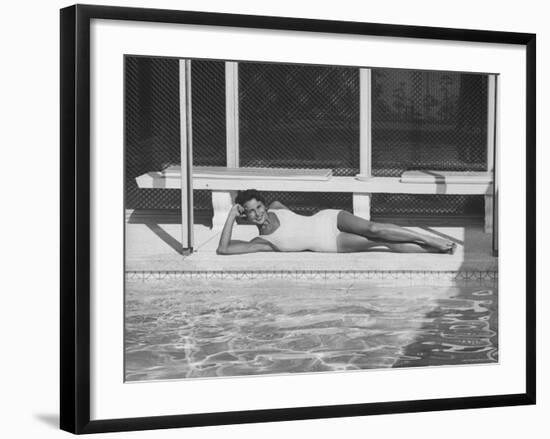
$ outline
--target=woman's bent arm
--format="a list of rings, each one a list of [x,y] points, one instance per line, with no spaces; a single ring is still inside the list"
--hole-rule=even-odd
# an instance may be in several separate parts
[[[274,251],[270,244],[260,238],[254,238],[253,240],[249,241],[232,240],[227,247],[222,249],[218,246],[217,254],[222,255],[245,254],[246,253],[263,252]]]
[[[226,219],[220,238],[219,244],[217,250],[217,254],[225,254],[229,247],[231,242],[231,238],[233,226],[236,219],[240,214],[240,209],[243,209],[236,203],[230,210]]]
[[[221,255],[238,254],[267,251],[273,251],[273,249],[269,243],[259,238],[255,238],[249,242],[236,240],[231,240],[232,231],[236,218],[240,215],[242,207],[238,205],[234,205],[231,209],[224,225],[220,238],[219,244],[216,253]]]

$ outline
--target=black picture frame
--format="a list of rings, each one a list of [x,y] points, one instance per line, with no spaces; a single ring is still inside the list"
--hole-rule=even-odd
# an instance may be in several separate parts
[[[431,411],[536,404],[536,317],[535,313],[536,253],[535,201],[536,197],[535,151],[536,135],[536,38],[535,34],[321,20],[118,7],[75,5],[61,10],[60,30],[61,138],[61,217],[60,364],[60,424],[62,429],[76,434],[136,430],[311,419],[318,418],[360,416],[379,414]],[[451,41],[499,43],[526,46],[526,157],[527,161],[526,230],[526,358],[525,393],[472,397],[306,407],[215,413],[188,414],[120,419],[90,420],[90,213],[90,23],[92,19],[122,20],[279,30],[287,30],[341,34],[432,39]]]

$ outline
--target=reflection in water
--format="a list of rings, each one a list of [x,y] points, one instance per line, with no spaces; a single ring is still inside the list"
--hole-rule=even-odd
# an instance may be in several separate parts
[[[370,280],[343,280],[322,282],[282,280],[195,280],[191,281],[127,282],[126,293],[125,353],[126,379],[130,381],[143,380],[347,370],[376,368],[485,363],[498,361],[497,313],[497,286],[397,286],[378,284]]]

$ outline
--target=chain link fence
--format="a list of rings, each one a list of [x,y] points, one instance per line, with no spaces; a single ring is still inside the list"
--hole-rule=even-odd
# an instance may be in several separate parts
[[[153,189],[139,189],[134,178],[149,171],[157,171],[173,164],[180,164],[179,60],[170,58],[125,57],[125,155],[126,209],[179,209],[181,205],[181,197],[178,191],[161,191]],[[225,120],[225,72],[224,61],[193,61],[191,74],[193,83],[192,93],[193,107],[193,160],[195,165],[208,166],[225,166],[226,162],[225,145],[226,141]],[[194,191],[194,204],[196,209],[204,211],[207,216],[212,209],[209,191]]]
[[[180,163],[179,63],[177,59],[164,58],[132,57],[127,56],[125,60],[125,151],[125,206],[130,209],[143,208],[155,209],[170,208],[178,209],[181,205],[181,196],[179,191],[162,191],[151,189],[139,189],[134,178],[149,171],[159,170],[172,163]]]
[[[359,68],[242,62],[239,66],[239,107],[240,167],[331,168],[335,176],[353,176],[359,173]],[[399,176],[403,171],[417,169],[475,171],[486,170],[487,103],[487,76],[469,74],[389,69],[372,69],[372,170],[374,176]],[[175,209],[180,207],[180,192],[136,188],[135,177],[149,171],[162,169],[168,165],[179,163],[179,60],[167,58],[125,57],[125,110],[126,208]],[[192,66],[193,159],[195,166],[226,166],[225,64],[221,61],[194,60]],[[386,194],[375,194],[372,201],[372,216],[425,215],[483,215],[483,197]],[[312,213],[322,208],[339,208],[352,211],[352,195],[348,193],[279,193],[267,193],[267,199],[277,199],[292,208],[305,213]],[[210,215],[212,209],[209,191],[194,191],[195,212]]]
[[[371,202],[371,214],[373,218],[380,217],[420,216],[418,217],[437,216],[468,217],[482,217],[484,213],[484,196],[476,195],[451,195],[405,194],[373,194]]]
[[[221,61],[208,61],[196,60],[191,62],[192,100],[193,157],[193,164],[197,166],[226,166],[227,161],[226,152],[226,120],[225,97],[225,63]],[[213,214],[211,199],[211,192],[206,190],[194,190],[193,195],[194,210],[204,218],[211,218]]]
[[[372,175],[399,177],[404,171],[426,169],[444,171],[482,171],[487,169],[487,76],[459,73],[387,69],[373,69],[372,80]],[[372,216],[383,215],[439,215],[482,216],[484,211],[484,196],[466,196],[462,195],[444,196],[397,194],[375,194],[372,200]]]
[[[239,63],[239,115],[240,167],[305,168],[312,169],[329,168],[338,176],[352,176],[359,173],[359,70],[352,68],[298,65],[289,64]],[[340,193],[278,193],[268,194],[268,199],[278,199],[284,204],[303,213],[312,213],[322,208],[340,208],[352,210],[352,194]]]
[[[486,169],[487,115],[487,77],[473,74],[385,69],[373,69],[372,90],[373,94],[372,115],[372,171],[374,176],[399,176],[403,171],[422,169],[456,171],[481,171]]]
[[[332,168],[334,175],[354,175],[358,174],[359,154],[359,69],[336,67],[325,67],[283,64],[239,63],[239,102],[240,166],[294,168]]]

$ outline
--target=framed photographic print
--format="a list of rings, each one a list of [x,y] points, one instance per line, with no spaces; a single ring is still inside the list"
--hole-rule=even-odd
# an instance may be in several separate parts
[[[61,9],[61,428],[74,433],[85,433],[535,404],[535,34],[163,10],[78,5]]]

